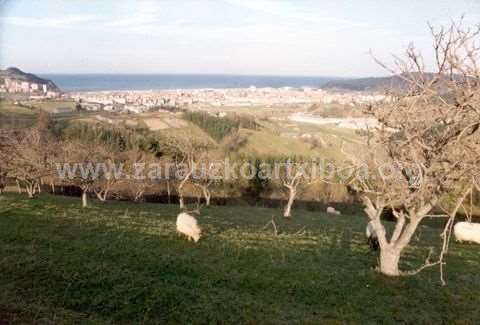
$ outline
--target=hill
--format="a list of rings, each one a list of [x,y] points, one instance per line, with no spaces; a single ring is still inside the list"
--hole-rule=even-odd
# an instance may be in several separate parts
[[[9,92],[48,92],[46,91],[59,93],[60,89],[53,81],[46,79],[41,78],[33,74],[24,72],[16,67],[10,67],[4,70],[0,70],[0,84]],[[21,85],[26,82],[29,85]]]
[[[279,210],[248,207],[212,207],[203,210],[199,220],[204,235],[196,245],[175,234],[175,218],[178,212],[178,206],[158,204],[135,204],[124,202],[96,203],[87,209],[80,209],[79,198],[56,197],[44,195],[31,199],[10,193],[0,198],[0,323],[37,324],[207,324],[356,324],[379,323],[433,324],[438,323],[476,324],[479,318],[480,264],[477,247],[453,242],[448,258],[447,287],[439,286],[438,270],[431,269],[416,276],[393,279],[383,277],[373,270],[377,256],[368,251],[364,236],[366,218],[358,215],[329,216],[323,213],[296,210],[293,220],[281,219]],[[438,247],[440,240],[432,227],[425,225],[402,263],[404,268],[412,268],[422,263],[430,246]],[[268,225],[274,215],[278,233]]]
[[[404,86],[404,81],[398,76],[391,76],[389,77],[371,77],[363,78],[347,79],[331,81],[326,83],[322,88],[331,89],[340,89],[357,91],[374,90],[382,90],[390,88],[398,88]]]

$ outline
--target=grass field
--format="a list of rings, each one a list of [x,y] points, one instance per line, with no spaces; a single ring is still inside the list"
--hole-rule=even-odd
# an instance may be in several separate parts
[[[56,109],[59,108],[68,108],[72,110],[72,111],[76,111],[75,110],[76,103],[73,101],[48,100],[46,101],[33,101],[29,104],[32,106],[45,111],[47,112],[51,112]]]
[[[37,113],[35,109],[40,109],[47,112],[51,112],[55,109],[61,107],[67,107],[73,110],[74,112],[76,103],[73,101],[55,101],[51,100],[47,101],[22,101],[23,105],[34,108],[30,108],[24,107],[20,105],[16,105],[11,101],[0,101],[0,112],[8,113],[23,114],[33,114]]]
[[[0,114],[17,114],[21,116],[24,115],[31,115],[35,113],[33,110],[19,105],[15,105],[13,102],[9,101],[0,101]]]
[[[365,219],[360,216],[328,216],[321,213],[296,211],[293,221],[281,220],[278,210],[246,207],[213,207],[203,210],[199,222],[205,234],[197,245],[177,236],[174,226],[177,207],[157,204],[94,203],[92,207],[82,210],[78,199],[44,195],[30,200],[13,194],[0,197],[0,322],[53,324],[88,323],[99,324],[250,323],[284,324],[299,323],[412,323],[442,323],[475,324],[480,318],[480,261],[478,247],[454,244],[447,265],[447,287],[440,286],[437,270],[429,270],[415,277],[391,279],[377,274],[372,268],[376,262],[376,256],[368,251],[363,234]],[[423,227],[414,247],[407,251],[402,266],[406,268],[415,266],[423,260],[427,246],[438,244],[438,236],[428,227]],[[272,227],[264,227],[275,216],[279,234],[274,234]]]

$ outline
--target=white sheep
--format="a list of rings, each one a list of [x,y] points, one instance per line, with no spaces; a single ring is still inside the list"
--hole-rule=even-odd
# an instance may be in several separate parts
[[[326,210],[327,214],[331,214],[340,215],[341,213],[341,212],[337,210],[333,207],[329,206]]]
[[[367,224],[366,231],[366,235],[368,244],[373,251],[377,251],[379,249],[379,245],[378,238],[376,231],[374,229],[372,221],[371,221]],[[384,231],[385,231],[385,228],[381,225]]]
[[[480,244],[480,223],[460,222],[459,222],[455,224],[454,229],[454,234],[456,241],[461,242],[468,242]]]
[[[193,240],[197,243],[201,236],[201,230],[197,222],[196,218],[185,212],[181,212],[177,217],[176,226],[177,232],[178,232],[187,236],[188,240]]]

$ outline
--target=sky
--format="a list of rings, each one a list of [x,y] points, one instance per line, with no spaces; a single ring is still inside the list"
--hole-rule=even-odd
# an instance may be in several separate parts
[[[87,1],[73,0],[0,0],[0,67],[16,66],[25,71],[37,73],[195,73],[358,77],[386,75],[386,71],[373,61],[370,51],[388,65],[392,60],[392,55],[402,55],[410,42],[423,52],[428,65],[432,56],[430,50],[432,42],[427,23],[437,26],[444,25],[465,15],[465,25],[480,24],[480,1],[474,0],[361,0],[186,0]]]

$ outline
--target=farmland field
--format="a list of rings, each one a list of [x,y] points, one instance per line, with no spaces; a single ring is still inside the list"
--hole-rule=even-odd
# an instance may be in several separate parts
[[[205,235],[196,245],[176,234],[174,225],[178,207],[173,205],[114,202],[100,203],[94,201],[91,207],[81,210],[79,199],[46,195],[30,199],[14,194],[3,194],[0,198],[0,322],[52,324],[87,323],[99,324],[258,323],[280,324],[303,323],[429,323],[476,324],[480,318],[480,257],[477,246],[452,244],[446,267],[447,286],[441,287],[437,269],[430,269],[415,277],[387,278],[375,272],[376,255],[368,250],[363,233],[367,219],[360,213],[356,215],[329,216],[323,213],[294,210],[293,220],[282,220],[280,210],[249,207],[205,207],[198,219]],[[439,245],[438,231],[423,225],[411,246],[406,252],[401,267],[405,269],[417,267],[424,259],[429,247]],[[270,222],[273,218],[277,229],[276,234]]]

